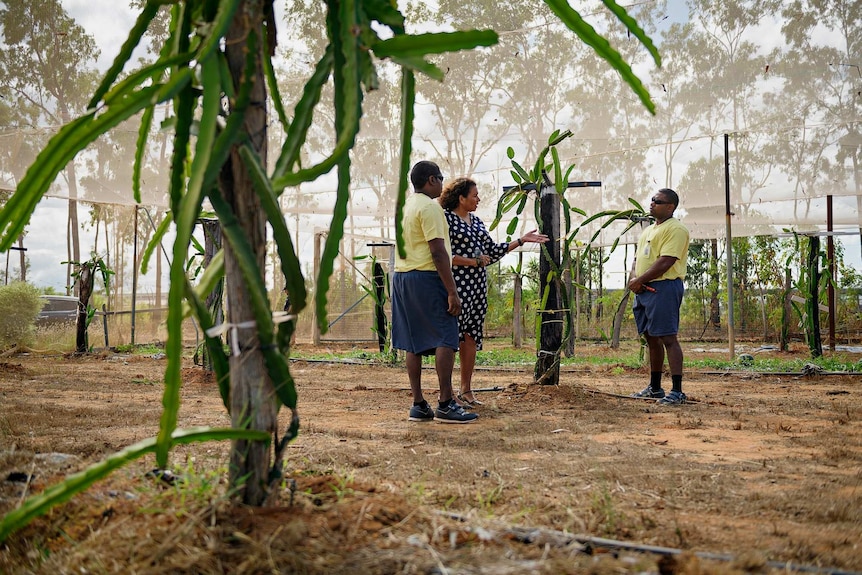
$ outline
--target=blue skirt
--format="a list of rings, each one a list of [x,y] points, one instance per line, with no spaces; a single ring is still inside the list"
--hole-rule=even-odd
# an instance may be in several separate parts
[[[448,295],[441,279],[436,271],[395,272],[392,283],[392,346],[419,355],[433,355],[438,347],[446,347],[457,350],[459,345],[458,318],[448,313]]]

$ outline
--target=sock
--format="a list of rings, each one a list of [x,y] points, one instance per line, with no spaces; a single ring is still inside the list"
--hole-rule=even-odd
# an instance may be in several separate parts
[[[677,375],[671,375],[672,381],[672,391],[682,392],[682,374]]]
[[[448,407],[448,406],[451,401],[451,398],[450,400],[443,402],[445,401],[439,401],[438,404],[440,409],[444,409]]]
[[[657,390],[661,389],[661,385],[662,373],[661,371],[654,371],[650,373],[650,386],[653,390]]]
[[[414,406],[423,406],[427,405],[427,401],[423,399],[422,401],[416,402],[414,400]]]

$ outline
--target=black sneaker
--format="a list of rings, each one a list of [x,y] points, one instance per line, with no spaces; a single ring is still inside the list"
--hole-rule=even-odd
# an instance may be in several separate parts
[[[661,399],[665,397],[665,391],[660,387],[657,391],[650,386],[648,386],[642,390],[634,393],[629,397],[638,398],[657,399]]]
[[[443,423],[457,423],[459,424],[470,423],[474,421],[478,418],[478,415],[474,413],[470,413],[466,411],[452,399],[445,408],[438,407],[436,410],[436,417],[438,422]]]
[[[657,403],[661,405],[679,405],[687,403],[687,396],[683,392],[679,391],[671,391],[664,397],[658,400]]]
[[[422,404],[411,407],[408,420],[415,422],[422,422],[433,421],[435,417],[434,411],[426,401]]]

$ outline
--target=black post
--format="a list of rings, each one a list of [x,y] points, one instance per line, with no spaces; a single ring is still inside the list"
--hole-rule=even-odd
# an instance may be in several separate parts
[[[561,307],[560,284],[560,244],[559,240],[560,228],[560,199],[554,187],[547,179],[539,189],[541,224],[541,231],[551,239],[542,246],[539,265],[540,277],[540,297],[543,304],[539,311],[541,315],[540,342],[534,376],[536,383],[547,385],[559,385],[559,366],[563,329],[563,313]]]
[[[105,348],[108,349],[109,347],[109,336],[108,325],[107,308],[106,304],[102,304],[102,313],[103,311],[102,317],[104,336]]]
[[[384,353],[387,334],[386,318],[384,309],[385,299],[385,279],[383,266],[379,263],[375,261],[373,265],[373,277],[375,293],[375,327],[378,338],[379,351]]]
[[[833,220],[833,197],[831,194],[827,196],[827,231],[829,232],[827,238],[827,246],[828,272],[830,279],[827,287],[828,307],[828,320],[829,346],[830,350],[834,352],[836,349],[836,326],[835,322],[836,310],[835,290],[834,286],[837,279],[836,275],[835,256],[833,232],[834,231]]]
[[[534,374],[536,383],[557,385],[559,380],[559,360],[562,346],[563,320],[562,299],[560,293],[562,278],[560,244],[560,224],[561,202],[554,185],[549,180],[547,174],[543,173],[544,182],[539,186],[538,195],[540,204],[541,232],[549,236],[550,240],[540,248],[540,295],[543,299],[547,290],[548,297],[545,304],[539,312],[541,316],[540,337],[537,361]],[[602,181],[576,181],[567,183],[567,188],[601,187]],[[504,193],[516,187],[526,191],[536,190],[536,184],[529,183],[519,186],[503,186]],[[557,272],[552,281],[548,282],[548,275],[553,268]]]
[[[820,241],[819,236],[813,235],[809,239],[808,268],[809,280],[809,291],[806,304],[808,319],[807,325],[809,329],[808,340],[812,358],[822,357],[822,344],[820,330],[819,311],[819,282],[820,276],[819,265]]]

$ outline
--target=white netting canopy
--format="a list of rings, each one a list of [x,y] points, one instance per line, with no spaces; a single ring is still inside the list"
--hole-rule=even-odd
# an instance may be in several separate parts
[[[574,188],[566,192],[570,202],[589,213],[630,207],[628,197],[644,203],[657,188],[672,187],[681,195],[680,215],[696,238],[725,238],[728,196],[734,236],[779,234],[785,229],[801,232],[824,231],[829,220],[837,232],[859,233],[862,198],[862,27],[857,2],[646,2],[625,6],[657,44],[663,65],[657,69],[645,49],[596,3],[572,3],[631,64],[652,95],[657,112],[651,116],[623,80],[557,20],[542,2],[533,0],[514,4],[441,2],[433,11],[425,3],[403,4],[412,31],[494,27],[501,35],[497,47],[436,57],[435,61],[447,74],[445,82],[418,79],[413,160],[436,160],[447,177],[469,175],[479,182],[482,201],[478,215],[490,223],[502,188],[513,183],[506,151],[511,145],[517,161],[529,169],[554,129],[570,129],[574,135],[558,147],[564,165],[574,164],[570,180],[601,181],[600,188]],[[391,238],[398,177],[399,100],[397,71],[391,63],[380,63],[380,88],[365,97],[362,131],[354,149],[349,226],[352,233]],[[132,204],[131,170],[137,125],[131,122],[95,144],[56,183],[49,195],[106,204]],[[291,3],[281,12],[278,72],[289,112],[324,45],[323,28],[303,3]],[[336,187],[331,174],[317,182],[286,190],[281,200],[290,226],[297,235],[328,225]],[[41,143],[56,132],[57,125],[0,125],[0,186],[12,190]],[[171,143],[162,132],[152,133],[143,178],[142,205],[165,207]],[[304,156],[306,166],[323,157],[332,146],[331,114],[319,113]],[[284,133],[275,121],[271,126],[271,161],[279,151]],[[831,216],[827,209],[827,196],[834,198]],[[536,225],[524,220],[522,229]]]

